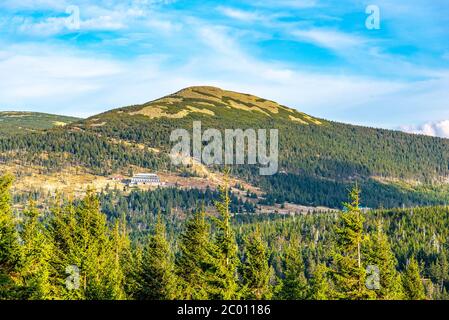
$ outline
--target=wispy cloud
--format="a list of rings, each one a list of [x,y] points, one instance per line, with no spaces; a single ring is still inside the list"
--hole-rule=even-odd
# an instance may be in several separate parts
[[[42,9],[49,10],[58,10],[63,11],[70,4],[65,0],[2,0],[2,8],[12,10],[19,10],[23,9],[30,10],[37,10]]]
[[[264,7],[286,8],[303,9],[312,8],[320,6],[320,1],[316,0],[256,0],[250,2],[257,6]]]
[[[254,12],[251,12],[230,7],[226,7],[220,6],[217,10],[226,16],[235,19],[247,22],[251,22],[255,21],[263,19],[261,18],[263,17],[259,14]]]
[[[356,48],[360,48],[366,44],[367,40],[359,36],[347,33],[334,30],[326,29],[310,29],[306,30],[296,30],[292,31],[292,35],[294,35],[298,40],[312,43],[318,46],[330,49],[335,51],[340,52],[350,49]]]

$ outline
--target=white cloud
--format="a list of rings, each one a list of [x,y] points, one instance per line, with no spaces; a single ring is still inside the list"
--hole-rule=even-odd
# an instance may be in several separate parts
[[[137,0],[130,3],[115,1],[100,1],[95,4],[86,1],[82,1],[74,7],[79,8],[79,32],[104,31],[130,30],[134,29],[140,32],[150,32],[155,30],[167,33],[180,30],[180,25],[172,21],[172,16],[165,14],[162,10],[158,11],[154,9],[157,4],[165,4],[173,2],[168,0],[145,0],[137,1]],[[24,0],[20,1],[7,3],[8,8],[15,10],[21,9],[46,10],[50,11],[49,16],[44,17],[34,16],[23,16],[13,11],[8,18],[4,18],[0,21],[0,25],[23,34],[41,37],[47,37],[74,31],[71,27],[72,20],[70,16],[73,12],[67,10],[71,7],[70,3],[63,1],[59,2],[50,0],[38,2],[35,7],[32,7],[29,1]]]
[[[442,120],[444,121],[426,123],[422,125],[418,126],[405,126],[401,127],[401,131],[402,130],[409,133],[419,134],[437,137],[448,138],[449,138],[449,120]]]
[[[60,33],[63,30],[67,30],[67,18],[54,18],[56,17],[47,18],[42,21],[35,21],[29,18],[23,19],[17,17],[14,19],[16,24],[18,22],[18,29],[21,33],[29,35],[39,36],[46,37]]]
[[[127,26],[124,22],[122,17],[117,17],[117,15],[103,15],[98,17],[80,21],[80,30],[84,31],[107,30],[111,31],[115,30],[119,30],[124,28]]]
[[[68,14],[67,16],[61,17],[48,17],[44,19],[32,18],[25,18],[18,16],[11,19],[11,24],[17,26],[17,30],[22,34],[31,35],[39,37],[47,37],[74,31],[74,30],[71,26],[73,23]],[[75,31],[87,32],[85,31],[112,30],[118,30],[126,27],[126,19],[130,17],[125,12],[124,14],[115,12],[108,12],[105,14],[90,18],[81,16],[79,22],[79,29]]]
[[[64,11],[68,4],[67,0],[2,0],[2,8],[9,9],[18,10],[22,9],[35,10],[43,9],[52,10],[60,10]]]
[[[320,6],[320,4],[318,0],[257,0],[255,1],[253,0],[250,2],[256,6],[263,7],[273,7],[277,8],[282,7],[296,9],[305,9],[312,8]]]
[[[259,20],[263,19],[262,18],[262,16],[256,13],[252,12],[245,11],[233,8],[227,7],[219,7],[218,10],[226,16],[234,19],[243,21],[247,22],[251,22]]]
[[[334,30],[324,29],[310,29],[308,30],[296,30],[292,31],[292,35],[296,37],[298,40],[312,43],[318,46],[326,48],[337,51],[343,51],[345,50],[363,46],[367,41],[361,37],[338,31]]]
[[[79,97],[94,94],[103,86],[101,79],[111,78],[123,72],[123,65],[102,59],[81,57],[73,53],[65,54],[63,49],[54,47],[44,49],[34,46],[20,47],[20,54],[9,52],[1,52],[0,57],[0,74],[9,76],[0,77],[0,104],[5,108],[26,106],[31,107],[56,108],[60,110]],[[81,107],[72,105],[74,113]]]

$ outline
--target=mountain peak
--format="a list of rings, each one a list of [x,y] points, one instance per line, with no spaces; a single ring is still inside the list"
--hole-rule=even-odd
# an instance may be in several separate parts
[[[273,101],[265,99],[249,94],[227,90],[212,86],[192,86],[181,90],[169,96],[169,98],[194,99],[201,101],[206,101],[212,104],[225,106],[229,108],[250,111],[254,111],[263,113],[269,116],[273,114],[278,114],[280,109],[291,111],[292,110]]]
[[[112,113],[124,113],[133,116],[144,116],[150,119],[157,119],[161,118],[170,119],[179,119],[191,116],[202,118],[206,117],[220,119],[238,119],[250,117],[252,121],[263,121],[269,118],[284,121],[289,121],[297,125],[321,125],[323,122],[296,110],[282,105],[274,101],[265,99],[254,95],[227,90],[212,86],[191,86],[156,100],[140,105],[117,109],[112,111]],[[95,126],[103,126],[107,121],[101,116],[94,116],[91,122]]]
[[[251,95],[223,89],[218,87],[210,86],[192,86],[183,89],[169,96],[174,96],[188,98],[200,98],[200,96],[207,99],[215,98],[221,100],[225,97],[233,98],[238,99],[242,99],[247,100],[249,96],[255,98],[258,100],[266,100]]]
[[[189,92],[194,91],[206,93],[215,92],[223,92],[228,91],[221,88],[213,86],[203,85],[205,86],[190,86],[180,90],[175,94],[181,94],[185,92]]]

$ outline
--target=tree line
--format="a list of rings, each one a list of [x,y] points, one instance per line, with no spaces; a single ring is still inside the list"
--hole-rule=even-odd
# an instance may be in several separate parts
[[[398,271],[398,263],[382,221],[378,218],[375,230],[367,230],[365,222],[366,215],[360,208],[360,189],[353,189],[344,211],[333,216],[329,214],[323,219],[333,224],[304,224],[304,219],[296,226],[302,230],[317,231],[321,227],[332,228],[334,236],[330,239],[320,239],[324,236],[312,231],[315,247],[305,240],[301,232],[290,232],[294,227],[281,219],[272,224],[268,221],[243,224],[234,222],[230,207],[231,200],[227,186],[220,189],[221,199],[215,202],[216,213],[212,215],[199,210],[187,216],[179,233],[168,233],[165,218],[160,212],[147,237],[141,241],[131,241],[125,215],[110,222],[102,211],[98,195],[91,190],[80,202],[56,198],[49,213],[40,212],[32,200],[20,215],[15,215],[11,207],[10,188],[13,182],[12,176],[0,177],[0,299],[163,299],[414,299],[426,299],[426,294],[420,267],[415,255],[408,258],[402,271]],[[447,278],[447,269],[443,273],[442,292]],[[275,229],[283,225],[283,229],[270,233],[266,227]],[[324,249],[320,242],[332,244]],[[279,245],[275,252],[272,245]],[[317,262],[313,267],[311,261]]]

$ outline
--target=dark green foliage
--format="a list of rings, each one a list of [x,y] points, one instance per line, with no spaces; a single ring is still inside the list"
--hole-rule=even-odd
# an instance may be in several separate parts
[[[447,299],[446,292],[445,284],[449,281],[449,266],[445,250],[438,250],[441,251],[437,256],[436,261],[432,262],[429,267],[429,273],[433,281],[436,285],[437,291],[437,296],[439,295],[443,298]]]
[[[140,150],[123,144],[115,143],[104,137],[92,133],[66,130],[64,127],[43,132],[38,132],[17,136],[0,137],[0,160],[6,162],[15,161],[24,166],[34,165],[44,167],[43,173],[49,173],[73,166],[82,166],[89,172],[100,175],[108,175],[129,165],[133,165],[153,169],[165,169],[169,163],[168,157],[155,154],[147,149]]]
[[[244,297],[248,299],[270,299],[272,295],[272,290],[270,281],[272,274],[272,270],[267,260],[267,249],[260,232],[259,228],[256,227],[256,230],[246,237],[244,248],[244,254],[241,273],[242,273]]]
[[[53,252],[53,248],[51,238],[47,230],[39,219],[39,212],[35,206],[34,202],[30,201],[29,207],[24,213],[24,220],[20,234],[22,245],[19,277],[22,290],[21,295],[21,299],[35,300],[54,299],[53,287],[51,283],[51,278],[53,274],[53,270],[50,264]]]
[[[166,219],[169,233],[177,233],[181,232],[184,213],[191,213],[206,208],[212,209],[220,198],[220,192],[206,188],[205,190],[193,189],[186,190],[174,188],[162,188],[149,191],[132,190],[128,195],[119,190],[105,190],[100,195],[100,200],[102,204],[102,210],[112,222],[125,216],[130,230],[130,236],[132,240],[145,238],[150,226],[155,222],[155,217],[159,211]],[[254,205],[244,202],[235,195],[230,193],[229,195],[230,199],[229,207],[231,213],[250,213],[254,211]],[[238,217],[245,217],[249,215],[238,215]]]
[[[237,274],[237,269],[239,262],[237,254],[238,249],[233,228],[232,229],[230,207],[231,199],[230,199],[228,186],[227,185],[221,189],[221,201],[215,202],[219,217],[214,219],[215,233],[215,237],[214,242],[217,249],[215,253],[216,269],[214,271],[213,284],[212,282],[213,292],[211,298],[215,299],[226,300],[237,299],[239,294],[239,290]]]
[[[301,247],[298,239],[292,238],[285,250],[285,258],[284,277],[281,283],[281,289],[278,295],[279,299],[292,300],[297,300],[306,299],[308,291],[307,282],[304,272],[305,269],[303,259],[301,252]]]
[[[351,188],[353,182],[345,180],[336,180],[309,174],[278,174],[271,176],[261,178],[260,183],[263,188],[267,193],[266,199],[260,203],[271,205],[278,203],[290,202],[312,206],[318,206],[323,205],[332,208],[341,208],[341,203],[347,198],[346,190]],[[398,185],[388,184],[382,183],[368,177],[359,177],[358,180],[363,191],[363,206],[371,208],[385,207],[383,208],[406,207],[421,205],[441,205],[449,203],[449,194],[444,191],[437,193],[426,190],[416,190],[403,188]],[[322,197],[324,193],[327,197]]]
[[[336,231],[337,238],[336,243],[336,250],[333,256],[333,261],[332,276],[335,286],[335,297],[339,299],[357,300],[369,298],[373,296],[373,291],[368,291],[365,284],[366,280],[365,265],[362,261],[362,244],[364,241],[364,218],[360,208],[360,190],[356,187],[350,192],[350,202],[345,204],[345,211],[340,214],[341,221],[339,226]]]
[[[180,235],[179,254],[176,260],[176,271],[180,280],[183,294],[180,298],[186,299],[203,300],[210,298],[212,291],[210,284],[213,273],[211,273],[216,267],[216,262],[214,256],[215,248],[211,241],[210,226],[206,221],[204,211],[198,211],[186,222],[184,232]]]
[[[316,268],[310,281],[310,289],[308,299],[313,300],[327,300],[331,299],[330,292],[328,274],[328,268],[323,264],[319,264]]]
[[[138,295],[138,299],[151,300],[171,300],[177,297],[177,280],[175,276],[175,271],[173,258],[173,254],[171,250],[170,245],[166,238],[166,233],[165,224],[160,215],[157,221],[152,234],[149,238],[144,250],[143,255],[140,278],[140,282],[141,290]]]
[[[15,292],[18,288],[13,278],[15,276],[20,258],[20,249],[17,236],[16,227],[10,204],[11,198],[10,193],[10,189],[13,179],[10,175],[2,177],[0,175],[0,300],[4,299],[17,297]]]
[[[122,239],[108,228],[105,216],[100,211],[98,198],[90,191],[80,204],[75,207],[70,204],[61,208],[58,206],[53,209],[53,216],[50,222],[50,230],[54,247],[52,263],[58,274],[59,279],[65,279],[70,275],[76,275],[78,281],[72,281],[73,287],[68,286],[65,281],[61,281],[56,285],[57,295],[65,299],[125,299],[124,284],[124,276],[120,264],[121,249],[124,247],[124,243],[120,243]],[[75,268],[78,272],[74,272]]]
[[[397,261],[393,253],[387,236],[383,230],[383,225],[381,221],[378,221],[377,232],[373,233],[368,243],[366,250],[366,254],[367,264],[376,267],[379,272],[379,279],[378,279],[379,288],[375,291],[377,299],[386,300],[398,300],[403,298],[403,292],[401,280],[399,273],[397,270]]]
[[[419,266],[416,260],[413,258],[409,260],[403,276],[403,282],[404,292],[406,299],[411,300],[423,300],[426,298],[425,294],[424,287],[420,273]]]

